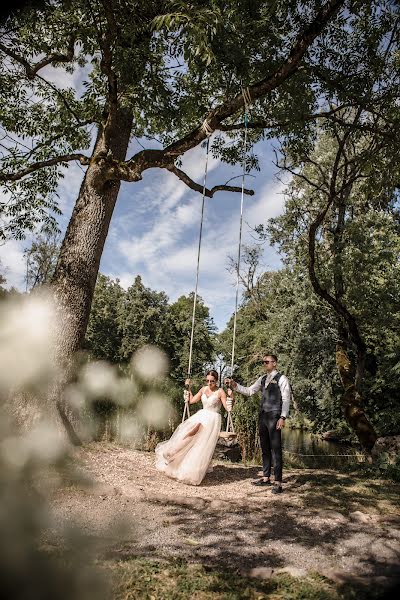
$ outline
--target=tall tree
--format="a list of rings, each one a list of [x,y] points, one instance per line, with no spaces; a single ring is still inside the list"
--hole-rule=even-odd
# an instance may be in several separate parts
[[[145,287],[139,274],[126,292],[119,306],[118,323],[121,335],[120,360],[129,361],[133,353],[142,346],[146,344],[153,344],[165,349],[168,345],[168,298],[164,292],[158,292]]]
[[[253,103],[251,127],[253,141],[282,132],[305,141],[312,131],[312,124],[320,115],[337,110],[321,108],[336,93],[340,104],[367,104],[374,111],[383,95],[371,94],[371,78],[383,72],[392,53],[376,52],[396,25],[395,7],[388,1],[361,2],[348,0],[296,1],[259,2],[215,0],[210,4],[197,0],[188,5],[182,1],[84,0],[45,0],[37,7],[18,10],[5,22],[0,48],[2,60],[1,80],[3,139],[4,152],[0,178],[10,199],[2,208],[4,234],[20,236],[24,228],[32,228],[42,219],[48,228],[56,225],[50,213],[58,210],[55,193],[61,167],[77,161],[86,171],[63,243],[53,279],[55,299],[64,317],[56,354],[66,360],[82,345],[101,256],[121,181],[136,182],[148,168],[166,168],[192,189],[199,191],[203,188],[180,169],[179,158],[213,132],[221,131],[232,140],[216,135],[212,151],[231,163],[241,157],[238,132],[243,126],[241,114],[247,100]],[[49,75],[49,67],[70,71],[82,67],[83,93],[54,84]],[[130,138],[145,136],[162,144],[126,157]],[[205,192],[210,196],[220,189],[238,190],[223,184]],[[65,421],[68,408],[59,403]],[[93,150],[91,146],[93,126],[96,132]]]
[[[118,362],[121,358],[121,354],[122,332],[120,324],[120,317],[121,305],[123,304],[125,293],[118,280],[114,281],[103,274],[99,273],[96,284],[84,346],[97,359],[103,359],[112,362]]]
[[[181,385],[188,373],[189,364],[190,342],[191,335],[194,294],[192,293],[188,296],[182,296],[169,307],[169,329],[167,338],[170,345],[171,367],[171,376]],[[192,373],[195,378],[201,378],[207,365],[213,361],[215,326],[207,308],[202,300],[198,295],[196,305],[192,354]]]
[[[364,131],[353,126],[363,113],[359,111],[342,111],[339,122],[331,123],[321,130],[317,146],[310,152],[295,153],[294,162],[286,152],[283,167],[294,176],[285,215],[272,223],[273,240],[281,244],[281,248],[288,250],[288,260],[295,264],[299,261],[307,265],[309,278],[314,292],[334,311],[337,321],[336,362],[343,388],[342,403],[345,416],[364,448],[370,452],[376,440],[376,434],[365,412],[364,392],[365,370],[368,351],[362,316],[366,296],[370,296],[370,289],[375,287],[371,279],[379,270],[379,264],[374,257],[376,232],[385,222],[389,232],[393,225],[399,169],[394,138],[382,134],[378,123]],[[360,248],[365,226],[371,227],[371,247],[364,245],[362,254]],[[368,220],[368,215],[374,215],[374,221]]]

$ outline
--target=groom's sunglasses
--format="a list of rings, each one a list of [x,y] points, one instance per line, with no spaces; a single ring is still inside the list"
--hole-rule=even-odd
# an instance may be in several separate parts
[[[263,360],[264,365],[265,364],[273,363],[276,361],[267,360]]]

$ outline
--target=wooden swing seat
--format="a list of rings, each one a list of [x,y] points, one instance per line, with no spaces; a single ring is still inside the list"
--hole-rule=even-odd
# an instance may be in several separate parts
[[[222,431],[219,433],[219,437],[221,437],[225,439],[233,439],[237,437],[237,434],[233,432]]]

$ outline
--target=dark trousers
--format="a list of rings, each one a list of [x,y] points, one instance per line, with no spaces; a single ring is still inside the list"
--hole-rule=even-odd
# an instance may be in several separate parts
[[[274,467],[274,477],[275,481],[282,482],[282,455],[281,430],[275,429],[281,413],[272,412],[274,413],[261,411],[259,415],[259,432],[263,463],[263,472],[265,477],[270,477],[272,462]]]

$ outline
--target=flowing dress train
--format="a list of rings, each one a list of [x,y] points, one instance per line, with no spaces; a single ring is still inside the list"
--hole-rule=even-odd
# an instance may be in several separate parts
[[[203,479],[210,466],[212,458],[219,436],[221,425],[221,417],[220,413],[221,403],[216,390],[207,396],[204,392],[201,397],[203,408],[198,411],[177,427],[170,439],[157,445],[155,450],[156,458],[156,468],[170,477],[191,485],[199,485]]]

